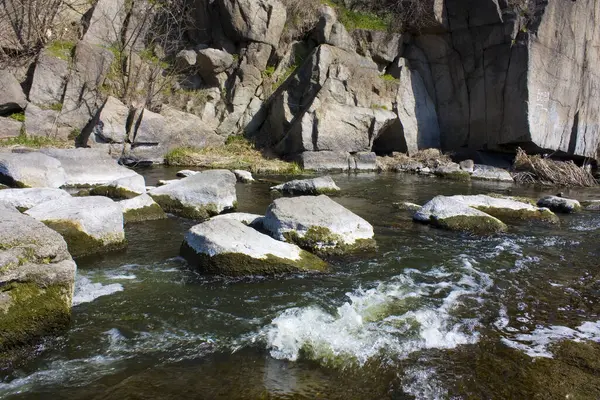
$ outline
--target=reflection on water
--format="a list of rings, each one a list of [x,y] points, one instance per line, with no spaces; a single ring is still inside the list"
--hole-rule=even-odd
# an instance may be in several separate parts
[[[411,222],[409,213],[394,210],[391,203],[403,201],[422,203],[439,194],[471,194],[497,192],[539,197],[544,190],[476,182],[462,183],[408,175],[334,175],[343,193],[334,199],[375,225],[378,253],[333,261],[333,272],[323,276],[307,275],[234,279],[200,276],[177,257],[183,234],[194,222],[174,217],[126,226],[129,248],[118,252],[79,259],[71,330],[40,345],[38,356],[20,368],[0,374],[0,397],[12,398],[93,399],[221,399],[306,398],[343,399],[528,398],[544,393],[555,399],[578,392],[570,386],[540,385],[540,380],[559,370],[582,390],[595,394],[586,381],[600,385],[600,370],[590,363],[582,373],[579,348],[566,348],[559,342],[567,338],[572,345],[591,346],[588,341],[600,341],[598,265],[600,231],[600,213],[589,212],[561,217],[559,228],[525,223],[511,226],[507,234],[483,238],[437,230]],[[238,185],[239,211],[263,213],[271,200],[268,183]],[[176,170],[159,168],[145,171],[150,185],[159,179],[173,177]],[[583,199],[600,198],[600,191],[574,190],[565,194]],[[508,370],[517,384],[509,391],[504,386]]]

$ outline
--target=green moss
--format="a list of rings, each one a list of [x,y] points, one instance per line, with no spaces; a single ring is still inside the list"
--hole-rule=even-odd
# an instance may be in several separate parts
[[[178,215],[185,218],[200,220],[205,220],[220,213],[215,204],[209,204],[202,206],[198,206],[196,207],[183,205],[179,200],[174,199],[167,195],[159,195],[151,194],[151,196],[160,206],[164,211]]]
[[[456,216],[442,219],[438,219],[432,216],[430,219],[430,223],[434,226],[444,229],[455,231],[463,231],[482,235],[493,234],[507,231],[507,226],[502,222],[491,216]]]
[[[43,221],[47,226],[61,234],[67,243],[69,251],[73,257],[77,257],[96,253],[120,249],[126,246],[126,240],[121,237],[107,237],[102,240],[97,239],[90,236],[83,232],[80,226],[76,222],[65,220],[54,220],[52,221]]]
[[[439,177],[452,180],[465,182],[466,181],[470,181],[471,177],[471,176],[468,172],[464,171],[441,172],[439,172],[435,171],[434,174]]]
[[[497,198],[507,199],[525,203],[537,207],[537,201],[534,199],[526,197],[520,196],[506,196],[501,194],[495,193],[488,193],[487,196]]]
[[[360,251],[372,250],[376,248],[376,242],[372,239],[358,239],[352,244],[346,244],[341,236],[332,232],[327,227],[311,226],[302,237],[296,231],[291,231],[284,233],[286,241],[293,243],[304,249],[308,250],[322,256],[326,256],[343,255]]]
[[[20,122],[24,122],[25,120],[25,116],[24,112],[20,112],[16,113],[13,113],[8,116],[8,117],[12,119]]]
[[[516,210],[508,208],[488,207],[481,206],[479,207],[472,207],[502,220],[507,219],[527,221],[533,220],[537,221],[541,221],[553,224],[559,224],[560,222],[559,218],[554,213],[547,209],[537,209],[533,210],[527,209],[520,209]]]
[[[41,287],[33,283],[12,282],[0,287],[0,293],[10,296],[8,308],[0,313],[0,353],[21,345],[30,344],[40,337],[59,333],[70,324],[70,299],[72,288],[64,285],[53,285],[45,287]]]
[[[325,3],[335,8],[337,12],[339,21],[341,22],[348,31],[352,31],[356,29],[362,29],[376,31],[388,31],[390,28],[390,17],[383,18],[373,13],[350,10],[343,6],[329,1],[325,2]]]
[[[113,199],[121,200],[130,199],[139,196],[140,194],[128,190],[122,187],[110,186],[98,186],[89,190],[89,194],[93,196],[104,196],[109,197]]]
[[[286,273],[309,272],[326,272],[329,266],[319,258],[305,251],[302,252],[300,260],[291,260],[285,259],[269,254],[266,259],[256,259],[244,254],[234,253],[226,253],[217,255],[212,257],[205,254],[198,254],[184,242],[181,251],[181,255],[187,260],[190,265],[199,269],[204,273],[209,274],[232,276],[265,275],[272,275]]]
[[[68,61],[72,58],[73,51],[75,47],[75,42],[67,41],[56,40],[48,44],[46,47],[47,52],[51,55],[60,59]]]
[[[65,142],[46,137],[40,136],[28,136],[22,132],[19,136],[2,140],[0,140],[0,147],[7,146],[21,146],[33,148],[52,147],[60,147],[64,148],[66,144]]]
[[[385,74],[380,77],[385,81],[390,82],[399,82],[399,79],[395,78],[393,75],[389,74]]]
[[[162,208],[157,204],[154,204],[138,209],[126,211],[124,214],[124,219],[125,223],[139,222],[144,221],[164,219],[166,218],[166,215]]]

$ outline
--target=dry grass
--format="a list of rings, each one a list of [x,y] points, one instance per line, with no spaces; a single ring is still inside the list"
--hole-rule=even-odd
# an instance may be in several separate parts
[[[546,185],[580,186],[585,187],[596,186],[598,183],[589,170],[583,167],[579,167],[573,161],[558,161],[544,158],[539,155],[527,155],[523,150],[518,148],[513,167],[516,173],[514,176],[516,182],[521,183],[536,183]]]
[[[298,174],[302,173],[301,168],[295,163],[286,162],[276,158],[267,156],[246,139],[240,136],[231,136],[224,146],[203,148],[183,147],[171,150],[165,157],[166,164],[177,166],[191,166],[203,168],[218,169],[242,169],[249,170],[254,173],[293,174]]]
[[[22,134],[16,137],[4,139],[0,139],[0,148],[12,148],[23,147],[36,149],[43,148],[69,148],[74,147],[74,141],[66,141],[50,138],[38,136],[27,136]]]
[[[377,159],[378,168],[382,171],[392,171],[398,165],[406,165],[412,163],[419,163],[426,167],[433,168],[452,162],[451,158],[447,155],[443,154],[439,149],[432,148],[420,150],[416,154],[410,155],[403,153],[394,153],[393,156],[379,157]]]

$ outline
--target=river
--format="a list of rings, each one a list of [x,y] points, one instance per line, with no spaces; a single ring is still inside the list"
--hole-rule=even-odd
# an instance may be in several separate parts
[[[402,174],[333,175],[343,193],[334,199],[375,225],[377,252],[333,260],[331,274],[237,279],[201,276],[177,257],[183,235],[193,222],[175,217],[160,221],[127,225],[128,249],[79,260],[71,327],[63,336],[44,341],[27,362],[14,371],[0,371],[0,398],[11,399],[423,399],[587,398],[600,398],[600,300],[599,267],[600,213],[587,212],[561,217],[561,226],[548,226],[531,223],[511,224],[508,233],[485,238],[444,231],[413,223],[408,212],[395,210],[391,203],[403,201],[422,203],[439,194],[474,194],[496,192],[537,197],[557,190],[476,182],[456,182]],[[263,214],[271,199],[268,183],[238,184],[239,211]],[[150,185],[159,179],[175,177],[173,168],[141,170]],[[599,189],[566,190],[566,195],[582,199],[600,198]]]

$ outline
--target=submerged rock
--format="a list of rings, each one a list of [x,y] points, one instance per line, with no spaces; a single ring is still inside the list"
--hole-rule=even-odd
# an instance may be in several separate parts
[[[158,204],[147,194],[142,194],[142,195],[129,199],[118,202],[118,204],[122,209],[125,223],[164,219],[168,217],[166,214]]]
[[[571,199],[555,196],[546,196],[537,201],[537,205],[541,207],[545,207],[555,212],[560,213],[571,213],[576,212],[581,210],[581,205],[578,200]]]
[[[173,183],[153,189],[148,194],[166,211],[191,219],[206,219],[227,210],[235,208],[237,204],[237,200],[235,187],[236,181],[235,175],[227,170],[211,170],[202,172]]]
[[[271,187],[271,189],[285,194],[296,195],[313,195],[337,193],[340,189],[329,175],[310,179],[298,180],[291,181],[275,186]]]
[[[246,183],[250,183],[255,181],[255,180],[252,175],[251,172],[243,170],[234,170],[233,172],[237,178],[238,182]]]
[[[35,152],[29,153],[0,153],[0,183],[4,183],[10,186],[23,188],[32,187],[41,187],[58,188],[65,184],[67,180],[67,175],[61,164],[61,162],[47,155]]]
[[[96,253],[122,247],[125,245],[125,236],[123,226],[123,216],[121,207],[111,199],[104,197],[96,196],[94,197],[72,197],[50,201],[36,206],[28,210],[26,214],[40,221],[61,234],[67,243],[69,250],[73,256],[78,256]]]
[[[581,205],[585,210],[592,211],[600,211],[600,200],[591,200],[587,201],[583,201],[582,200]]]
[[[423,207],[419,205],[414,203],[408,202],[399,202],[397,203],[393,203],[393,207],[398,210],[407,211],[417,211],[419,210]]]
[[[52,188],[28,188],[24,189],[8,189],[0,191],[0,204],[4,203],[5,204],[16,208],[20,211],[24,211],[42,203],[53,200],[64,198],[71,198],[70,194],[63,190]]]
[[[367,221],[335,202],[325,195],[318,196],[306,196],[291,198],[281,198],[276,200],[269,206],[263,223],[264,227],[275,239],[295,243],[304,248],[323,254],[341,254],[364,248],[371,248],[375,246],[373,227]]]
[[[21,345],[31,344],[43,336],[57,334],[68,327],[70,321],[76,266],[67,249],[67,245],[59,234],[33,218],[19,213],[15,208],[0,205],[0,280],[0,353]]]
[[[506,231],[507,227],[502,221],[488,214],[471,207],[456,199],[444,196],[437,196],[424,205],[421,209],[414,214],[413,219],[418,222],[429,224],[444,229],[456,231],[465,231],[480,234],[492,234]]]
[[[211,218],[211,220],[220,219],[225,219],[238,221],[255,229],[262,229],[263,226],[264,216],[256,214],[246,213],[228,213],[226,214],[218,215]]]
[[[226,218],[216,218],[192,227],[185,236],[181,251],[181,255],[193,266],[199,268],[203,273],[233,276],[258,275],[269,275],[283,273],[312,272],[322,272],[327,270],[327,264],[315,256],[301,249],[295,245],[278,241],[251,228],[238,221]]]

